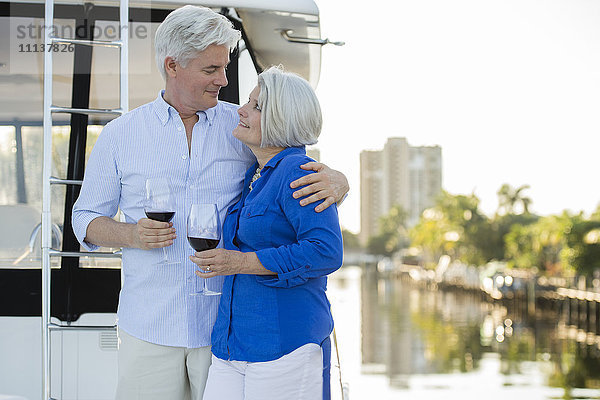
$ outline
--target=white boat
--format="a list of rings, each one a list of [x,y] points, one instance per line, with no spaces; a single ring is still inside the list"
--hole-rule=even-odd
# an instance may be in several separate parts
[[[103,125],[119,114],[152,100],[164,84],[154,64],[153,37],[156,28],[171,10],[184,4],[176,1],[99,1],[92,3],[64,1],[12,0],[0,3],[0,217],[3,225],[0,241],[0,399],[113,399],[117,375],[116,307],[121,283],[119,249],[104,249],[102,258],[81,253],[70,226],[71,209],[78,193],[78,182],[82,179],[86,158]],[[321,46],[329,42],[320,38],[319,10],[312,0],[213,0],[195,4],[211,7],[227,16],[243,33],[243,40],[228,69],[229,85],[221,91],[221,99],[236,103],[245,98],[256,82],[256,72],[274,64],[283,64],[287,70],[299,73],[316,86],[320,70]],[[129,34],[119,40],[118,32],[127,24]],[[69,40],[50,38],[63,35]],[[97,40],[111,43],[99,46]]]

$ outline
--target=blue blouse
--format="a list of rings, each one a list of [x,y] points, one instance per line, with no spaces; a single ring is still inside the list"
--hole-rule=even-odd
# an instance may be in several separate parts
[[[313,160],[307,157],[303,146],[285,149],[272,158],[262,170],[261,177],[254,182],[252,191],[249,190],[249,183],[257,167],[257,163],[247,171],[242,196],[238,203],[230,208],[224,222],[223,235],[225,248],[245,252],[255,252],[263,266],[275,275],[256,275],[240,274],[227,276],[224,283],[216,322],[211,337],[213,354],[220,359],[255,362],[261,362],[274,360],[308,343],[322,344],[329,336],[333,328],[333,322],[326,294],[327,276],[342,265],[343,245],[336,207],[330,207],[318,214],[312,206],[299,206],[299,200],[293,198],[289,183],[309,173],[301,169],[300,165]]]

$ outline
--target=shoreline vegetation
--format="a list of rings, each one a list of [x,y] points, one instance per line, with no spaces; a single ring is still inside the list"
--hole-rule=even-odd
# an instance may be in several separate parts
[[[417,265],[427,270],[435,270],[443,258],[447,264],[457,262],[482,269],[490,263],[501,263],[505,268],[551,280],[565,280],[567,288],[582,290],[600,287],[600,205],[587,217],[583,212],[573,213],[566,211],[558,215],[541,216],[530,212],[532,201],[525,193],[529,186],[525,185],[515,188],[505,183],[497,192],[499,207],[493,216],[488,216],[480,210],[480,199],[475,195],[455,195],[442,191],[431,207],[424,210],[416,224],[408,226],[406,211],[399,205],[393,206],[379,221],[379,232],[368,239],[367,243],[359,243],[357,236],[348,231],[343,231],[345,248],[349,252],[364,252],[379,258],[384,257],[400,260],[402,264]]]

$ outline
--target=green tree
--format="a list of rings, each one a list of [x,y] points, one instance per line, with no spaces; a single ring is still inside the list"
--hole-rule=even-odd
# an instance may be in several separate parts
[[[532,239],[532,230],[526,225],[515,224],[511,226],[510,230],[506,235],[504,239],[506,243],[506,257],[511,267],[518,267],[523,268],[534,267],[537,263],[537,257],[533,250]]]
[[[566,212],[559,216],[548,216],[539,218],[535,222],[527,224],[513,224],[509,233],[505,236],[506,252],[506,258],[511,266],[515,266],[523,268],[534,267],[545,274],[554,275],[562,273],[567,267],[563,261],[563,251],[566,247],[566,234],[572,224],[572,218]]]
[[[589,277],[593,276],[594,270],[600,269],[600,220],[586,220],[580,215],[573,219],[572,224],[566,234],[566,243],[568,247],[565,251],[565,258],[578,274],[584,275]]]
[[[440,257],[445,254],[453,254],[455,246],[455,240],[448,240],[448,238],[454,239],[455,235],[446,233],[453,232],[452,228],[448,221],[437,207],[433,207],[424,211],[416,225],[410,229],[409,234],[411,242],[411,246],[418,248],[422,254],[425,265],[432,267],[436,264]]]
[[[530,245],[528,241],[529,238],[527,229],[520,229],[535,222],[540,218],[530,213],[529,208],[532,202],[530,198],[524,195],[524,191],[531,187],[528,185],[523,185],[517,188],[505,183],[501,186],[497,192],[498,200],[498,208],[491,222],[491,228],[492,234],[489,236],[491,241],[488,245],[486,254],[488,259],[505,260],[510,260],[521,250],[526,253],[518,254],[519,261],[511,264],[518,265],[528,264],[533,261],[528,258],[531,254],[524,249]],[[511,233],[511,247],[510,252],[507,246],[506,238]],[[515,212],[520,208],[521,213]]]
[[[360,249],[361,247],[358,235],[346,229],[342,229],[342,236],[343,240],[344,248],[351,249]]]
[[[389,256],[404,247],[408,246],[408,239],[406,227],[407,212],[399,205],[394,205],[386,215],[379,218],[379,234],[368,239],[367,246],[369,253]]]
[[[507,250],[506,237],[515,225],[526,226],[536,222],[540,218],[533,214],[506,214],[502,215],[496,214],[490,222],[490,229],[492,233],[489,236],[489,241],[486,248],[486,255],[489,260],[508,260]]]
[[[479,265],[489,261],[488,255],[489,251],[487,244],[490,243],[492,233],[488,217],[483,214],[479,209],[480,200],[475,194],[467,195],[451,195],[447,193],[440,197],[440,209],[447,218],[454,231],[458,233],[454,257],[466,263]]]
[[[600,221],[600,203],[598,203],[598,204],[595,211],[592,213],[591,218],[592,220],[596,220]]]
[[[443,190],[434,207],[424,211],[418,223],[410,231],[411,244],[421,249],[428,264],[435,264],[441,255],[446,254],[467,263],[479,265],[488,261],[488,255],[492,251],[487,247],[493,242],[491,238],[492,232],[488,218],[479,211],[479,199],[474,194],[468,195],[453,195]]]
[[[504,183],[497,192],[499,204],[498,209],[498,214],[502,215],[507,214],[516,214],[517,205],[520,205],[521,213],[528,214],[529,212],[529,208],[532,202],[531,198],[524,195],[524,191],[531,187],[528,185],[523,185],[517,188],[514,188],[508,184]]]
[[[433,207],[423,212],[418,223],[409,232],[411,246],[420,250],[425,265],[432,266],[438,263],[440,255],[448,255],[469,264],[482,265],[492,260],[507,260],[511,266],[536,268],[544,274],[553,275],[578,273],[591,277],[595,270],[600,270],[600,207],[586,220],[582,214],[572,215],[566,212],[560,215],[540,217],[528,211],[532,201],[522,193],[530,186],[524,185],[515,189],[505,183],[498,191],[499,201],[499,209],[491,220],[479,211],[479,199],[474,195],[453,195],[443,190]],[[381,235],[373,239],[371,247],[387,249],[388,237]]]

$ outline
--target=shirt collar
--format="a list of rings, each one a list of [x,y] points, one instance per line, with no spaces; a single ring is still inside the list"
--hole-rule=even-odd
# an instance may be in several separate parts
[[[154,110],[157,115],[163,126],[165,126],[169,120],[173,115],[179,115],[176,109],[165,101],[163,97],[165,91],[164,89],[159,91],[159,93],[154,103]],[[198,111],[197,114],[201,120],[206,119],[211,126],[216,115],[216,108],[220,105],[215,106],[205,111]]]
[[[155,112],[163,126],[165,126],[169,120],[171,111],[170,112],[171,108],[174,112],[176,112],[174,108],[165,101],[163,97],[164,93],[164,90],[160,90],[157,97],[153,103],[153,107]]]
[[[219,105],[218,103],[217,106],[211,108],[200,113],[204,113],[209,124],[210,125],[212,125],[213,122],[216,114],[216,109]]]
[[[290,147],[286,148],[271,158],[266,164],[263,168],[275,168],[282,159],[288,155],[299,154],[306,155],[305,146],[299,146],[297,147]]]

